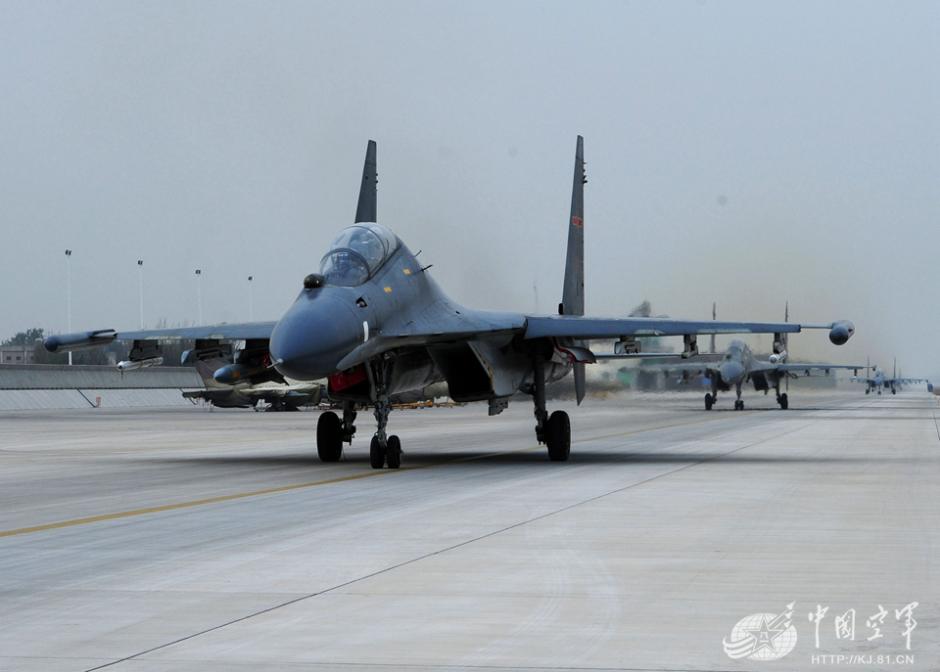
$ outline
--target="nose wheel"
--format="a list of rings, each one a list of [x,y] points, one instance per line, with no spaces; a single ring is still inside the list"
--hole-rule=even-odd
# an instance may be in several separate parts
[[[387,438],[386,445],[383,447],[377,435],[372,438],[370,446],[370,464],[373,469],[380,469],[387,465],[391,469],[396,469],[400,468],[402,451],[399,437],[396,435],[392,435]]]
[[[716,400],[710,393],[706,393],[704,399],[705,410],[709,412],[712,408]]]

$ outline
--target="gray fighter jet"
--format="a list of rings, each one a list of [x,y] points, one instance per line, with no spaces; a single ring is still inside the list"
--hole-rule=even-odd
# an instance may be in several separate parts
[[[667,364],[655,367],[666,372],[681,372],[684,376],[701,375],[708,379],[712,391],[705,394],[704,403],[706,410],[710,410],[717,401],[719,391],[736,390],[735,410],[743,410],[742,386],[750,380],[756,390],[767,392],[771,389],[775,390],[777,402],[782,410],[788,409],[788,392],[781,392],[781,383],[792,377],[812,375],[813,371],[822,371],[826,373],[833,369],[861,369],[860,365],[845,365],[825,363],[786,363],[787,354],[782,342],[775,343],[775,351],[768,360],[758,360],[746,343],[734,339],[720,359],[708,361],[694,361],[673,365]]]
[[[184,354],[183,363],[192,363],[203,381],[206,389],[185,391],[182,394],[184,398],[205,401],[214,406],[222,408],[251,408],[268,411],[296,411],[305,406],[319,404],[323,396],[323,385],[317,381],[296,381],[288,380],[281,382],[274,380],[252,383],[249,379],[227,383],[218,382],[214,374],[232,363],[231,353],[227,356],[204,355],[198,359],[187,361],[187,355],[192,356],[191,352]]]
[[[583,139],[577,139],[562,298],[557,315],[543,316],[469,309],[449,298],[431,277],[429,270],[392,231],[376,222],[376,168],[374,143],[369,141],[355,225],[342,230],[321,260],[319,271],[306,274],[297,298],[278,322],[234,324],[160,330],[123,332],[110,329],[48,337],[44,346],[52,352],[101,345],[118,338],[135,340],[130,360],[142,361],[159,358],[159,338],[198,339],[197,344],[244,339],[248,346],[225,374],[256,380],[285,376],[299,380],[328,379],[329,398],[343,401],[342,417],[332,412],[322,412],[317,425],[317,452],[324,462],[336,462],[356,432],[356,409],[372,407],[377,427],[370,444],[370,461],[373,468],[398,467],[402,458],[400,438],[386,433],[392,395],[445,381],[453,401],[488,401],[490,416],[502,412],[517,391],[531,395],[535,411],[535,434],[554,462],[568,459],[570,448],[570,420],[564,411],[547,412],[545,386],[572,373],[578,404],[585,395],[585,365],[597,361],[590,347],[591,339],[618,339],[619,353],[639,352],[638,338],[646,336],[683,336],[686,356],[698,354],[696,335],[718,333],[796,333],[808,328],[828,329],[831,342],[840,346],[853,335],[855,328],[849,320],[817,324],[699,321],[652,318],[584,317],[584,183]]]
[[[898,390],[903,389],[903,385],[922,383],[925,379],[915,378],[906,378],[898,374],[897,363],[895,359],[893,373],[891,377],[887,376],[885,372],[877,366],[873,367],[873,372],[869,373],[870,366],[866,366],[866,376],[862,377],[857,376],[852,378],[853,382],[861,382],[866,384],[865,394],[869,394],[875,392],[880,396],[883,391],[890,390],[890,394],[896,394]]]

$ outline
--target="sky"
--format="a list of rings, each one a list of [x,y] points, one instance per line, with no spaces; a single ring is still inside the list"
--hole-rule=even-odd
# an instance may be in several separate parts
[[[200,268],[205,322],[248,320],[250,275],[254,319],[277,319],[294,298],[338,231],[352,222],[367,139],[378,141],[378,220],[398,233],[455,299],[475,308],[551,313],[560,300],[575,137],[584,134],[588,177],[585,211],[587,312],[621,316],[646,298],[658,313],[690,319],[709,319],[714,300],[723,319],[780,320],[788,300],[792,320],[816,322],[847,318],[857,324],[856,338],[837,350],[821,331],[794,336],[789,349],[797,357],[864,363],[866,356],[888,368],[896,355],[906,374],[940,376],[936,267],[940,238],[940,5],[934,2],[356,2],[2,2],[0,6],[0,279],[0,339],[32,326],[55,332],[67,329],[65,248],[72,249],[72,329],[138,327],[138,259],[143,259],[145,325],[197,322],[196,268]]]

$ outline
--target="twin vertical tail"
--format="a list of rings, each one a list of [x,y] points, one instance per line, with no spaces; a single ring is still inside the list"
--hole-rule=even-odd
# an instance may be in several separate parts
[[[559,307],[559,312],[564,315],[584,315],[584,185],[586,181],[583,153],[583,138],[580,134],[577,138],[574,170],[570,217],[569,221],[567,250],[562,301]],[[585,396],[585,371],[583,363],[575,363],[573,370],[577,402],[579,405]]]
[[[570,218],[569,222],[567,250],[562,302],[560,313],[567,315],[584,315],[584,309],[584,185],[586,181],[583,154],[583,136],[577,136]]]
[[[376,153],[377,147],[375,141],[369,139],[363,168],[362,179],[355,219],[355,223],[368,222],[377,222],[377,168]]]

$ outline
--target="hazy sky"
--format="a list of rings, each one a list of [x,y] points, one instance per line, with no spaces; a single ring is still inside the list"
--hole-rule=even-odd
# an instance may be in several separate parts
[[[622,314],[647,297],[657,311],[677,317],[708,318],[713,300],[725,319],[778,320],[788,299],[794,320],[854,319],[859,333],[844,349],[831,347],[822,331],[792,338],[794,355],[883,362],[897,354],[908,374],[940,374],[936,265],[940,227],[940,3],[840,2],[226,2],[1,2],[0,7],[0,271],[3,283],[0,338],[34,325],[58,332],[66,328],[65,247],[73,249],[73,328],[136,328],[138,321],[137,257],[144,258],[146,323],[196,321],[195,267],[202,268],[205,321],[247,320],[247,275],[254,275],[254,318],[275,319],[288,306],[338,230],[352,221],[366,139],[379,142],[379,220],[400,234],[452,296],[473,307],[533,311],[536,283],[542,312],[552,311],[560,298],[575,135],[586,137],[586,289],[589,313]]]

